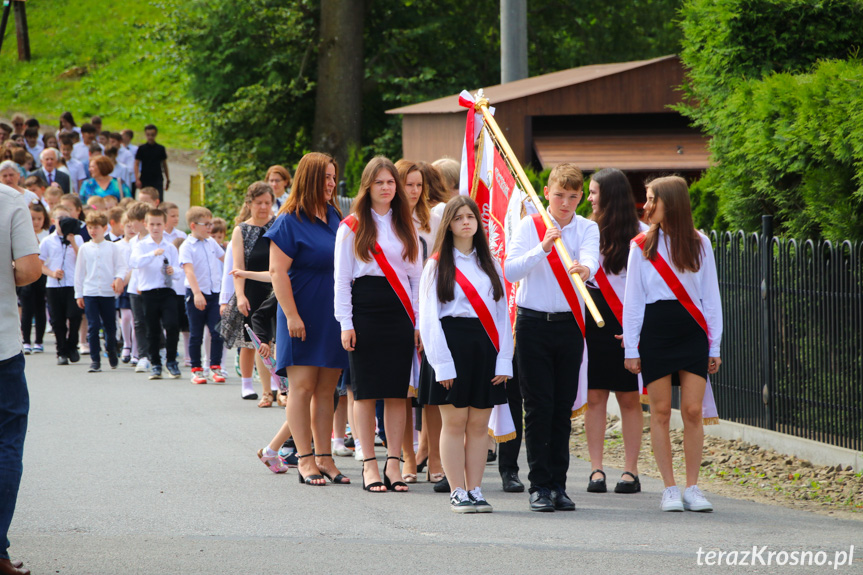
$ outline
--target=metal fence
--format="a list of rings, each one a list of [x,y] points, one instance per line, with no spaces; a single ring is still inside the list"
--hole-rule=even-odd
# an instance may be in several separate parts
[[[840,243],[786,240],[773,237],[771,217],[765,216],[762,234],[728,233],[711,232],[723,306],[724,332],[722,340],[723,364],[719,374],[711,379],[721,418],[856,450],[863,451],[863,243]]]

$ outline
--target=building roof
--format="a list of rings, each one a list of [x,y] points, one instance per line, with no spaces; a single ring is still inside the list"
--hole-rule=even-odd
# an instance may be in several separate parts
[[[677,59],[676,54],[652,59],[619,63],[589,65],[533,77],[504,84],[484,88],[485,95],[493,105],[581,83],[647,66],[670,59]],[[458,94],[390,110],[387,114],[438,114],[462,112],[465,110],[458,104]]]

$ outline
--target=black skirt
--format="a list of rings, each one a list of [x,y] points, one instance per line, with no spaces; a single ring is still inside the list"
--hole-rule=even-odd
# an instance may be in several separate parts
[[[356,400],[394,398],[407,398],[411,372],[412,354],[416,353],[414,345],[414,327],[404,307],[385,277],[363,276],[353,281],[352,292],[353,320],[356,336],[355,351],[348,353],[352,389]]]
[[[505,384],[494,385],[491,381],[495,376],[497,352],[478,318],[465,318],[443,317],[441,323],[448,346],[453,358],[457,375],[449,391],[438,382],[434,370],[424,356],[420,377],[419,400],[423,405],[452,405],[458,408],[472,407],[478,409],[488,409],[507,402]]]
[[[646,306],[639,347],[643,380],[645,385],[672,374],[672,385],[680,386],[679,371],[686,371],[707,379],[709,345],[706,333],[678,300],[661,300]]]
[[[638,391],[638,377],[624,368],[624,349],[621,345],[621,340],[616,339],[614,335],[622,335],[622,329],[607,302],[599,289],[588,288],[595,304],[606,323],[602,328],[598,327],[590,313],[585,313],[585,322],[588,364],[587,368],[588,378],[588,389],[598,389],[619,392]]]

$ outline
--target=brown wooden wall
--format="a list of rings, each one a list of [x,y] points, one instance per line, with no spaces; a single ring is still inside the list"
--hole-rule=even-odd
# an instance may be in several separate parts
[[[530,117],[537,116],[589,115],[610,114],[676,114],[668,106],[680,102],[681,94],[676,88],[684,82],[683,68],[677,58],[660,61],[650,65],[593,80],[500,103],[491,102],[498,122],[519,161],[523,164],[531,160],[533,136],[530,132]],[[435,114],[404,114],[403,119],[403,148],[405,157],[415,161],[433,161],[445,155],[460,160],[466,112]]]

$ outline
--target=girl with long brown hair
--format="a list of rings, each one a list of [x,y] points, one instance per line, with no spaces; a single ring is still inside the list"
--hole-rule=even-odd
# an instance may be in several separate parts
[[[429,208],[428,195],[428,187],[423,173],[418,164],[402,159],[395,164],[407,196],[412,212],[413,221],[419,238],[419,248],[423,265],[430,255],[433,244],[440,222],[440,215],[432,213]],[[406,421],[405,430],[402,442],[402,450],[404,461],[402,477],[406,483],[415,483],[417,479],[417,460],[414,448],[414,408],[417,401],[413,398],[407,398],[406,403]],[[418,372],[411,375],[418,378]]]
[[[585,415],[585,427],[590,459],[593,469],[586,491],[603,493],[607,491],[603,460],[608,395],[613,391],[620,408],[625,454],[624,473],[615,488],[615,493],[635,493],[641,490],[637,464],[640,449],[643,418],[639,394],[638,376],[625,369],[623,363],[624,355],[620,343],[622,337],[621,312],[627,274],[626,266],[630,242],[639,232],[647,229],[647,225],[639,223],[631,187],[626,175],[618,169],[608,168],[597,171],[592,177],[589,186],[588,202],[592,205],[592,219],[598,224],[600,235],[599,261],[600,266],[593,280],[587,285],[593,299],[606,323],[605,327],[599,328],[589,313],[585,318],[588,361],[587,373],[588,395],[588,409]]]
[[[333,200],[337,177],[336,161],[326,153],[308,153],[299,161],[293,191],[280,210],[280,217],[264,236],[270,239],[270,273],[278,305],[276,316],[278,350],[276,356],[277,374],[288,378],[290,385],[286,410],[286,422],[267,447],[258,452],[259,458],[275,473],[285,469],[276,451],[292,433],[298,452],[298,471],[300,482],[310,485],[325,485],[325,477],[335,484],[347,484],[351,481],[341,474],[327,449],[332,432],[334,393],[341,371],[347,367],[347,355],[340,345],[340,326],[332,315],[319,313],[334,299],[333,284],[335,242],[341,215]],[[312,437],[318,453],[312,452]]]
[[[651,437],[654,454],[665,485],[661,505],[662,511],[712,511],[713,507],[705,498],[697,486],[703,448],[702,408],[708,374],[716,374],[721,363],[720,348],[723,325],[718,280],[710,240],[694,229],[687,184],[681,177],[672,176],[655,179],[648,184],[645,210],[651,229],[637,237],[630,248],[623,314],[623,337],[625,348],[625,367],[633,373],[640,373],[647,388],[651,407]],[[686,465],[686,488],[682,496],[675,482],[669,431],[672,385],[680,385],[680,410],[684,425],[684,450]]]
[[[363,489],[374,492],[407,491],[408,487],[401,479],[399,466],[401,441],[405,423],[404,401],[408,394],[412,355],[420,349],[419,332],[415,327],[420,275],[422,271],[417,235],[412,220],[410,206],[396,168],[388,158],[375,157],[365,166],[358,195],[352,207],[352,214],[341,223],[336,240],[335,255],[335,317],[341,323],[341,344],[348,352],[354,401],[354,419],[364,454]],[[376,399],[384,399],[384,423],[388,444],[382,484],[377,464],[367,465],[376,459],[374,449],[375,403]]]
[[[435,243],[433,260],[425,267],[420,286],[421,303],[420,328],[425,347],[427,361],[424,365],[431,377],[421,378],[420,402],[438,406],[444,423],[440,441],[443,464],[451,490],[451,509],[458,513],[491,512],[492,508],[482,495],[481,484],[487,456],[488,423],[493,406],[507,402],[504,383],[512,374],[513,341],[501,267],[492,256],[480,222],[479,208],[468,196],[458,196],[448,202]]]

